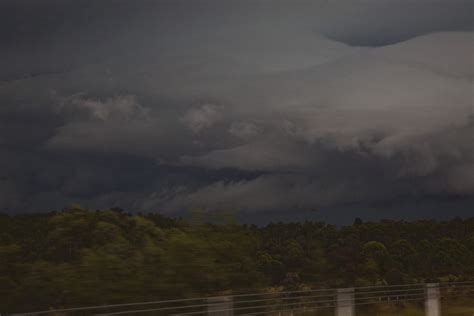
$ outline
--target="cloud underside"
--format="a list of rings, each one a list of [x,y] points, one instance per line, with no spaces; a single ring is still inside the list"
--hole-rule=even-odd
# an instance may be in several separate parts
[[[420,26],[411,20],[398,28],[389,17],[385,23],[379,18],[380,33],[369,34],[365,42],[358,37],[368,27],[351,19],[353,34],[341,33],[343,22],[324,22],[322,18],[313,23],[309,17],[302,18],[300,24],[282,22],[273,28],[252,20],[244,26],[231,22],[212,32],[206,24],[187,40],[179,35],[174,41],[161,34],[164,47],[152,41],[150,31],[143,36],[149,41],[93,63],[85,62],[71,69],[25,76],[18,72],[0,85],[0,161],[4,167],[0,172],[0,208],[13,211],[54,208],[74,200],[93,207],[125,206],[137,210],[159,210],[172,213],[195,208],[242,211],[309,210],[354,204],[360,205],[404,199],[463,197],[474,200],[474,106],[473,33],[450,11],[439,26],[435,21],[436,13],[426,4],[426,23]],[[329,9],[351,16],[353,7]]]

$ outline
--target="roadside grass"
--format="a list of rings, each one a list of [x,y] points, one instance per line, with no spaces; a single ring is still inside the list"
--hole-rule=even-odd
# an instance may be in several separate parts
[[[413,304],[402,306],[397,306],[386,304],[381,304],[378,306],[374,306],[370,308],[363,310],[356,309],[356,315],[359,316],[425,316],[423,304]],[[441,316],[474,316],[474,301],[463,301],[463,302],[444,304],[442,304],[441,309]]]
[[[424,301],[417,302],[393,303],[381,303],[374,305],[360,305],[355,307],[355,316],[425,316]],[[474,298],[466,298],[453,301],[442,301],[441,306],[441,316],[474,316]],[[300,310],[277,312],[271,313],[272,316],[333,316],[335,313],[335,308],[309,309],[305,310]]]
[[[469,300],[471,301],[465,301],[454,304],[442,304],[442,315],[445,316],[470,316],[474,315],[474,299]]]

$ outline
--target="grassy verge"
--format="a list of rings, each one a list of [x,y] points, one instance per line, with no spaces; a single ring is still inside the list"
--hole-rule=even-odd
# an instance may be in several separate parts
[[[380,304],[368,306],[358,306],[356,309],[356,316],[425,316],[424,309],[424,302],[419,303],[405,304]],[[443,302],[441,309],[441,316],[474,316],[474,300],[463,300],[465,301],[451,302]],[[334,309],[327,309],[325,310],[300,312],[296,312],[292,315],[301,316],[306,316],[313,315],[321,316],[334,315]],[[281,316],[291,315],[290,313],[286,314],[282,312]]]

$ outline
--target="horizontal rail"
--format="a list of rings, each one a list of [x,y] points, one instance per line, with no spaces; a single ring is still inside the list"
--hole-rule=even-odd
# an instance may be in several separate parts
[[[261,305],[245,307],[223,309],[217,310],[213,310],[212,313],[223,312],[238,311],[242,310],[257,309],[267,308],[284,307],[302,305],[306,306],[318,304],[325,304],[345,303],[354,302],[351,300],[339,300],[334,299],[330,300],[324,300],[326,301],[317,300],[298,302],[289,303],[285,304],[267,305]],[[423,300],[425,297],[425,295],[416,293],[417,294],[407,294],[402,298],[396,294],[392,295],[380,296],[376,296],[365,298],[368,299],[378,299],[378,302],[356,302],[351,305],[359,305],[372,304],[382,302],[407,301],[408,300]],[[109,313],[99,314],[94,314],[97,316],[114,315],[118,315],[140,313],[162,311],[167,309],[165,308],[160,308],[156,309],[132,310]],[[193,312],[186,312],[172,315],[192,315],[207,314],[209,311],[197,311]],[[321,308],[326,308],[329,306],[321,306]]]
[[[83,312],[96,315],[118,315],[161,311],[166,312],[173,312],[173,315],[195,315],[208,313],[208,307],[221,307],[224,303],[218,300],[226,299],[232,302],[232,308],[226,308],[219,310],[212,310],[212,312],[241,311],[246,311],[258,309],[268,309],[283,308],[300,305],[308,308],[312,305],[329,305],[344,302],[337,298],[339,288],[315,289],[275,292],[267,292],[221,296],[198,297],[190,298],[161,300],[127,303],[65,308],[13,314],[10,316],[18,316],[41,315],[53,313]],[[426,298],[426,284],[419,283],[412,284],[368,286],[351,288],[352,297],[350,301],[352,305],[369,304],[374,304],[386,302],[403,301],[411,299],[420,300]],[[439,282],[438,286],[440,298],[449,298],[464,297],[474,295],[474,281]],[[244,315],[259,315],[253,311]],[[203,309],[198,311],[192,311],[192,309]],[[253,305],[247,306],[255,303],[265,303]],[[105,309],[112,310],[105,313]],[[150,308],[139,308],[148,306]]]

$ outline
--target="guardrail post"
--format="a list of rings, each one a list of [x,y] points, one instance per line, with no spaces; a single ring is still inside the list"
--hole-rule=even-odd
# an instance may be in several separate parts
[[[223,297],[218,297],[208,298],[208,306],[207,311],[208,315],[213,316],[233,316],[233,300],[231,296],[221,296]]]
[[[336,312],[336,316],[355,316],[354,305],[354,289],[352,288],[346,288],[342,289],[338,289],[337,292],[337,296],[336,303],[337,301]]]
[[[437,283],[429,283],[427,284],[426,285],[426,292],[425,311],[425,315],[428,316],[441,316],[440,303],[440,293],[439,284]]]

